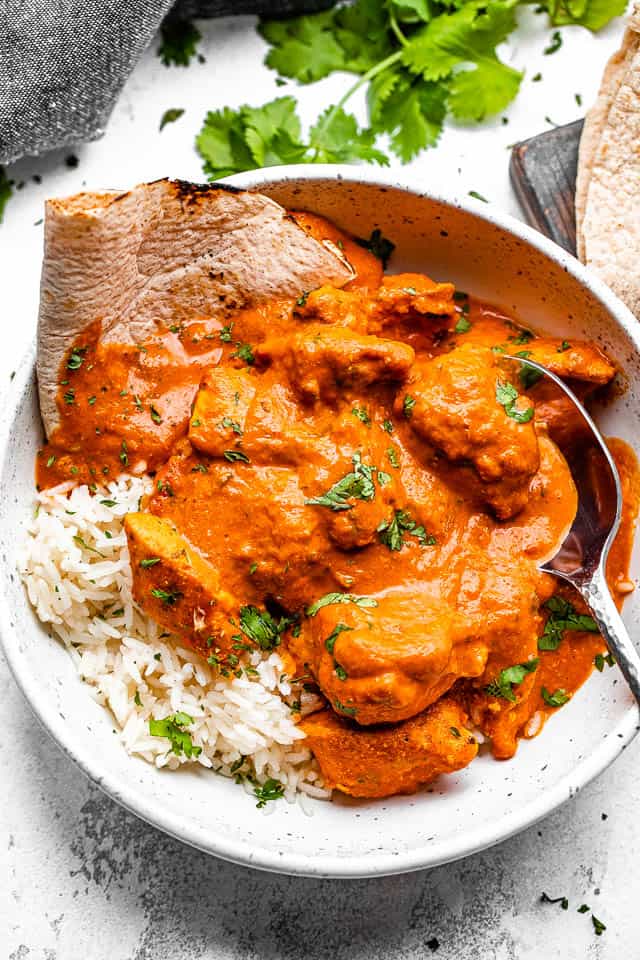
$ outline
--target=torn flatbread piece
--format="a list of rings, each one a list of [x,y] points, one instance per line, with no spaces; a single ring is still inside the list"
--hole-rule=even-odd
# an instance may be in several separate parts
[[[640,316],[640,277],[637,266],[640,255],[640,3],[636,0],[629,17],[621,48],[610,60],[605,71],[597,101],[587,116],[581,140],[576,195],[576,219],[579,256],[588,266],[592,267],[636,315]]]
[[[71,346],[84,331],[98,327],[100,342],[139,344],[173,324],[199,317],[224,319],[240,309],[277,297],[293,296],[327,283],[341,288],[355,274],[337,246],[311,238],[281,206],[266,196],[219,185],[197,185],[167,179],[137,186],[129,192],[82,193],[70,198],[49,200],[46,207],[45,246],[41,285],[37,366],[41,412],[48,438],[61,423],[56,400],[61,367]]]

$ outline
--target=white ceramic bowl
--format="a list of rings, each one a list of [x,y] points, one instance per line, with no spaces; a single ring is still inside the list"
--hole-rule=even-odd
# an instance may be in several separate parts
[[[318,802],[310,818],[297,805],[273,804],[267,816],[234,784],[200,769],[165,773],[127,755],[114,734],[110,715],[92,701],[63,649],[35,619],[15,571],[15,554],[32,508],[34,457],[42,438],[31,355],[16,374],[0,427],[2,497],[0,507],[1,582],[0,630],[11,669],[35,713],[63,749],[109,795],[142,818],[185,842],[230,860],[275,871],[321,876],[354,877],[408,871],[457,859],[509,837],[551,811],[604,769],[636,734],[638,713],[616,668],[594,675],[565,708],[552,718],[539,738],[521,743],[515,759],[501,763],[484,754],[458,775],[442,778],[428,793],[359,804],[339,797],[332,804]],[[448,280],[506,309],[535,329],[597,341],[619,365],[626,385],[596,417],[605,431],[640,447],[640,338],[638,325],[627,309],[571,256],[520,223],[475,200],[455,200],[398,182],[395,174],[339,166],[275,168],[231,178],[234,185],[258,188],[287,206],[321,213],[357,235],[367,236],[376,226],[397,244],[391,270],[414,269]],[[638,635],[640,597],[631,596],[624,614],[632,633]]]

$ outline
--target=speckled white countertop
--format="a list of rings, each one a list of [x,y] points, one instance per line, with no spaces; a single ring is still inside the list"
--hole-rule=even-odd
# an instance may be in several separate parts
[[[541,824],[487,852],[429,872],[368,881],[320,881],[273,876],[226,864],[183,846],[125,812],[88,782],[39,727],[1,660],[0,728],[4,745],[0,758],[2,801],[2,882],[0,897],[0,957],[12,960],[201,960],[300,958],[307,960],[411,960],[433,956],[439,960],[634,960],[640,956],[640,742],[636,741],[601,778]],[[164,68],[150,50],[128,83],[103,140],[37,160],[21,161],[8,172],[25,185],[9,203],[0,236],[3,309],[0,384],[5,384],[35,333],[42,203],[46,196],[74,192],[82,187],[120,187],[166,175],[199,180],[202,170],[191,144],[207,109],[247,102],[257,104],[286,91],[260,63],[264,48],[250,17],[203,23],[205,62],[184,70]],[[617,44],[623,26],[619,20],[596,38],[579,28],[564,29],[561,54],[543,56],[550,32],[541,18],[528,13],[526,26],[512,37],[510,60],[528,71],[518,101],[507,113],[509,123],[494,122],[473,130],[449,127],[438,149],[423,155],[411,166],[422,182],[462,193],[474,189],[513,214],[520,215],[508,181],[508,144],[548,129],[548,119],[563,124],[580,116],[575,93],[587,104],[594,96],[605,59]],[[297,92],[303,117],[310,120],[344,88],[340,77]],[[183,119],[158,133],[159,118],[168,107],[185,107]],[[596,938],[589,915],[576,912],[585,902],[608,927]],[[541,891],[569,897],[569,909],[539,902]],[[72,151],[80,160],[74,169],[64,163]],[[530,80],[540,70],[541,82]]]

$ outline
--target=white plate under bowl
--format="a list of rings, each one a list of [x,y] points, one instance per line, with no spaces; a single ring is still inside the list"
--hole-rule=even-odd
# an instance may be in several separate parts
[[[205,851],[254,867],[305,875],[343,877],[381,875],[428,867],[464,856],[502,840],[543,817],[604,769],[635,735],[639,715],[616,668],[594,675],[565,708],[552,718],[539,738],[522,743],[514,759],[500,763],[484,753],[458,775],[441,778],[431,790],[409,797],[362,803],[339,798],[333,803],[315,802],[313,817],[285,801],[269,805],[269,816],[256,809],[255,801],[234,784],[200,768],[164,772],[127,755],[114,734],[111,717],[90,698],[64,650],[35,619],[15,571],[15,556],[33,506],[34,457],[42,438],[31,356],[15,377],[0,423],[0,556],[0,631],[12,672],[37,716],[69,756],[115,800],[162,830]],[[256,172],[231,179],[236,186],[259,188],[287,206],[321,213],[357,235],[366,236],[376,227],[397,244],[390,270],[415,269],[446,279],[514,313],[524,324],[565,337],[584,337],[598,342],[620,367],[626,385],[598,416],[605,431],[640,447],[640,339],[636,322],[623,305],[573,258],[520,223],[475,200],[459,201],[397,181],[395,174],[344,167],[289,167]],[[625,621],[637,637],[640,618],[640,598],[631,597],[625,609]]]

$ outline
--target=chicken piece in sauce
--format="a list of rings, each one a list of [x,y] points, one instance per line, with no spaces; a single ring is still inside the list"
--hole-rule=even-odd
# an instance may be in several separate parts
[[[325,710],[306,718],[301,725],[320,764],[327,785],[355,797],[373,798],[412,793],[441,774],[451,773],[466,767],[477,754],[477,744],[471,732],[466,728],[467,716],[460,704],[449,698],[443,698],[422,713],[402,723],[365,729],[354,728],[347,720],[338,717],[333,711]]]

